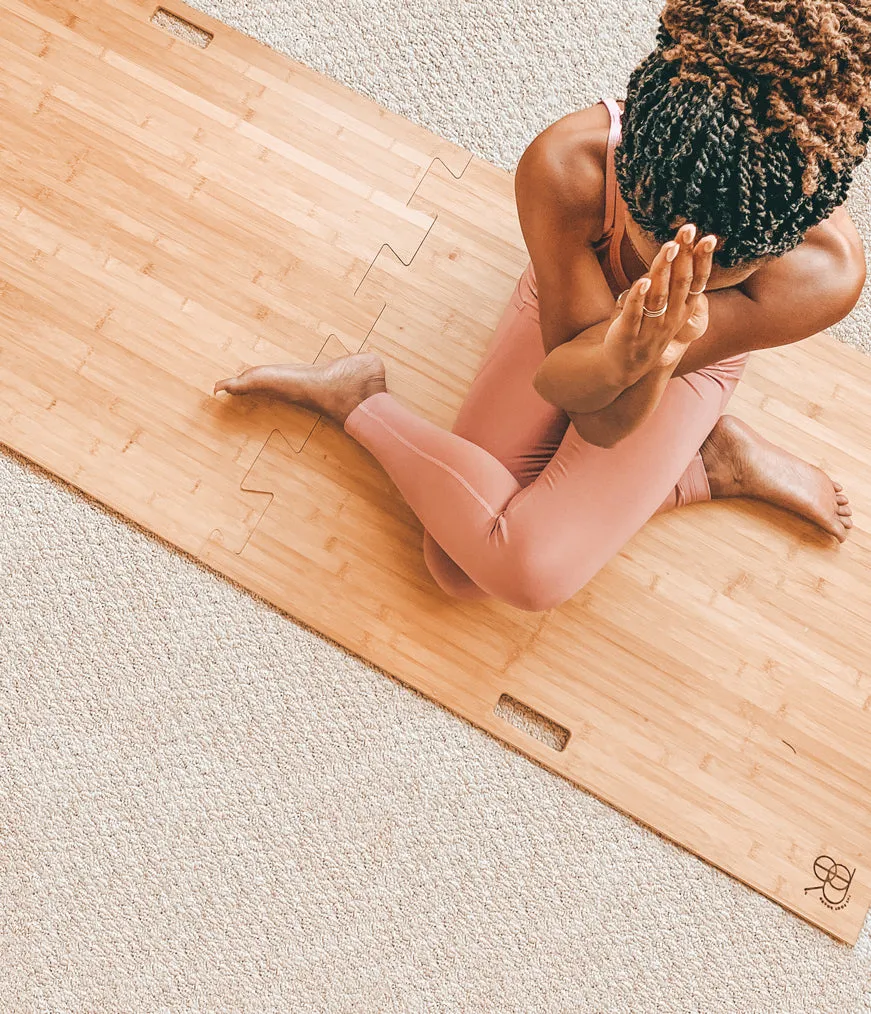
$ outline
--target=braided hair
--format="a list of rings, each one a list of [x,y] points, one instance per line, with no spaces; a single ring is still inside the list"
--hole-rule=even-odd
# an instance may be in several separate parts
[[[660,243],[668,241],[683,221],[696,222],[700,234],[713,233],[722,240],[713,260],[724,268],[780,255],[797,246],[807,230],[825,219],[846,197],[855,166],[864,158],[871,129],[871,0],[665,0],[653,52],[638,65],[630,77],[615,164],[620,191],[634,220]]]

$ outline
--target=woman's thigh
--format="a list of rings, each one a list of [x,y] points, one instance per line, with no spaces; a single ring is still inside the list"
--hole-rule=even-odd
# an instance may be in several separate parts
[[[534,389],[533,378],[545,356],[540,327],[537,296],[531,280],[531,261],[520,276],[492,337],[483,361],[460,409],[452,431],[486,449],[508,469],[522,488],[534,481],[559,447],[569,423],[567,414],[542,399]],[[488,594],[478,587],[438,544],[429,531],[425,531],[423,547],[425,561],[434,579],[449,595],[470,599],[489,598]]]
[[[523,487],[532,482],[556,452],[569,424],[568,414],[544,400],[533,387],[534,377],[545,356],[538,315],[538,302],[529,280],[530,266],[526,268],[518,281],[492,338],[485,357],[461,407],[451,431],[483,447],[504,464]]]

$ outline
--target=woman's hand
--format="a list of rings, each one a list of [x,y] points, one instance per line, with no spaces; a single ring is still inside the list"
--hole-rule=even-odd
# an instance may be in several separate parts
[[[672,367],[679,361],[690,343],[703,335],[708,325],[708,305],[704,290],[711,271],[716,237],[709,235],[696,242],[696,227],[688,222],[678,230],[675,240],[663,245],[646,275],[638,279],[618,299],[604,342],[630,387],[654,367]],[[659,316],[648,316],[642,308],[654,313],[666,309]]]
[[[688,346],[693,342],[705,334],[709,322],[708,299],[704,293],[689,297],[696,300],[696,306],[681,329],[668,345],[655,366],[673,367],[681,360]]]

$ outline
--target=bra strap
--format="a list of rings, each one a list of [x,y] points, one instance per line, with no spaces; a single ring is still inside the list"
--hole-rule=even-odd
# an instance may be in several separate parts
[[[618,206],[616,213],[614,230],[610,238],[608,254],[612,275],[621,290],[629,288],[631,283],[625,273],[621,256],[621,248],[622,240],[625,230],[625,205],[618,194],[617,200]]]
[[[621,115],[620,110],[615,100],[606,97],[600,100],[608,109],[610,116],[610,125],[605,165],[605,210],[603,234],[603,238],[609,237],[615,225],[617,188],[614,167],[614,152],[621,133]]]

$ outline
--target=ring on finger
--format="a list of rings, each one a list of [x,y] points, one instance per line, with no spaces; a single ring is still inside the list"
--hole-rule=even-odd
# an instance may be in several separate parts
[[[699,295],[705,292],[705,289],[704,285],[701,289],[697,290],[691,290],[693,289],[688,290],[688,295]]]
[[[645,316],[650,317],[660,317],[666,312],[668,307],[668,302],[660,309],[656,311],[651,311],[646,307],[642,305],[642,312]]]

